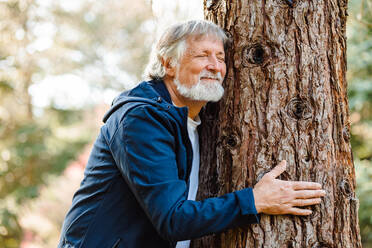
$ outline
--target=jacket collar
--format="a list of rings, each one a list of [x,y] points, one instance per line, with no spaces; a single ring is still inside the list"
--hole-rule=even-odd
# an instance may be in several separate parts
[[[170,104],[172,104],[171,96],[170,95],[168,90],[167,89],[163,80],[152,80],[154,81],[149,81],[148,84],[153,87],[153,88],[159,95],[160,96],[166,101]]]
[[[187,119],[187,115],[188,111],[187,107],[177,107],[172,104],[171,97],[167,89],[163,80],[153,80],[151,81],[146,81],[142,82],[134,88],[128,91],[123,92],[113,100],[110,110],[107,112],[103,118],[103,122],[106,122],[109,117],[117,110],[122,106],[130,102],[141,102],[150,104],[155,105],[168,110],[171,114],[179,113],[182,117],[181,119]]]

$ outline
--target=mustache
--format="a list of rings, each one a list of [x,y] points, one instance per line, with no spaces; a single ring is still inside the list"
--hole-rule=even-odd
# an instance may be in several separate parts
[[[200,74],[199,76],[199,80],[201,80],[201,78],[209,78],[217,80],[222,83],[223,79],[220,72],[214,73],[207,70],[203,70]]]

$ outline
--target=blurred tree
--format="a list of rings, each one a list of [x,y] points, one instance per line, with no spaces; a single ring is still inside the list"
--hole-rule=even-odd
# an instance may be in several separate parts
[[[51,79],[57,79],[66,74],[73,75],[85,82],[92,88],[100,90],[111,88],[119,90],[133,86],[129,81],[137,81],[146,60],[152,38],[153,21],[151,7],[146,0],[136,1],[124,0],[92,1],[88,0],[76,1],[6,0],[0,2],[0,175],[0,247],[19,247],[22,231],[18,222],[19,207],[27,199],[38,196],[40,185],[47,183],[48,174],[58,174],[65,168],[67,163],[75,157],[87,143],[94,139],[97,126],[87,121],[85,111],[90,111],[92,107],[85,110],[80,106],[58,104],[52,100],[41,106],[34,104],[41,99],[33,99],[32,88],[42,82],[52,83]],[[47,97],[40,93],[38,97]]]
[[[88,0],[80,1],[80,6],[72,11],[71,8],[63,8],[64,4],[63,1],[55,1],[50,8],[53,12],[53,21],[56,28],[55,41],[62,44],[56,47],[63,51],[53,51],[56,53],[50,53],[49,60],[52,63],[47,67],[53,70],[53,73],[61,73],[66,71],[66,65],[78,75],[84,76],[84,79],[94,83],[95,87],[105,88],[108,87],[120,90],[126,89],[133,86],[133,83],[138,81],[146,63],[153,39],[153,33],[155,26],[151,9],[151,5],[146,0],[136,1],[125,0],[121,1],[113,0],[92,2]],[[127,82],[128,79],[133,82]]]
[[[78,187],[83,177],[83,171],[89,157],[91,146],[87,146],[79,156],[78,159],[69,164],[67,168],[61,176],[48,176],[48,185],[40,189],[38,198],[30,201],[22,207],[18,216],[18,219],[24,232],[24,237],[21,243],[22,247],[44,247],[46,248],[58,246],[59,237],[61,225],[66,214],[71,204],[70,199]],[[54,211],[47,211],[51,209]]]
[[[349,2],[350,17],[348,24],[348,69],[349,95],[352,125],[351,126],[351,140],[357,173],[357,193],[360,200],[360,207],[359,211],[360,227],[362,237],[363,247],[372,247],[372,202],[371,198],[372,192],[372,98],[372,0],[356,0]]]

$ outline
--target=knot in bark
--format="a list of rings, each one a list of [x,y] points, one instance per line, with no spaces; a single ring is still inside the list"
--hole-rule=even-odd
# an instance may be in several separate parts
[[[287,105],[286,110],[289,116],[297,120],[305,120],[311,118],[312,114],[312,108],[308,100],[306,99],[296,97],[291,100],[290,101]]]
[[[252,64],[261,65],[265,62],[270,55],[270,49],[264,47],[262,44],[256,43],[249,47],[245,47],[243,50],[243,64],[244,66],[248,66],[248,64]]]
[[[350,132],[348,127],[345,127],[343,130],[343,137],[346,142],[349,142],[350,140]]]
[[[343,179],[339,184],[339,187],[343,194],[350,197],[353,193],[349,182],[347,180]]]
[[[231,134],[226,136],[225,136],[223,140],[225,145],[231,149],[233,149],[237,147],[239,145],[240,141],[236,135],[235,134]]]
[[[216,6],[219,1],[220,0],[206,0],[205,5],[206,6],[208,10],[212,10],[211,9],[216,7]]]
[[[230,50],[226,48],[231,48],[233,44],[234,40],[233,34],[229,31],[225,31],[226,37],[227,35],[227,40],[225,44],[225,51],[226,51]]]
[[[254,47],[251,51],[252,54],[250,58],[252,63],[258,64],[262,64],[264,60],[265,54],[265,52],[261,45],[257,45],[259,46]]]
[[[314,244],[311,248],[327,248],[332,247],[326,243],[322,242],[318,242]]]
[[[293,0],[285,0],[286,4],[288,4],[288,6],[293,7],[294,6],[294,2],[296,1]]]

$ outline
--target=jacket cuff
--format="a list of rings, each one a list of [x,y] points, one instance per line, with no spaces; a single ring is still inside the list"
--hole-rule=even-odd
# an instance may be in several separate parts
[[[245,188],[245,189],[237,191],[235,191],[239,204],[242,216],[243,215],[252,215],[250,219],[255,223],[259,223],[260,221],[260,217],[256,210],[253,192],[253,188]]]

